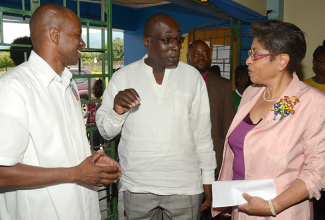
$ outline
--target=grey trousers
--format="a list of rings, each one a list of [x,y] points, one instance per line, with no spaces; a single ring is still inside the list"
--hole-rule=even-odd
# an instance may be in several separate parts
[[[200,218],[202,202],[202,194],[192,195],[169,195],[165,196],[152,194],[148,193],[134,193],[127,191],[123,192],[124,207],[126,214],[128,220],[190,220],[199,220]]]

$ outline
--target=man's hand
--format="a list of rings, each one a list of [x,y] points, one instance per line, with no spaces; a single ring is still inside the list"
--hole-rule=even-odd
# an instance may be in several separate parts
[[[102,147],[101,146],[100,150],[98,150],[96,154],[100,154],[100,156],[96,162],[95,160],[95,164],[100,167],[104,167],[111,166],[119,167],[119,172],[116,174],[119,174],[119,178],[121,175],[121,167],[119,163],[113,159],[107,156],[104,151]]]
[[[132,89],[127,89],[123,91],[119,91],[119,93],[115,96],[114,101],[114,106],[113,108],[116,113],[120,115],[121,115],[128,111],[132,108],[139,105],[141,100],[139,96],[135,90],[131,88]]]
[[[111,184],[116,182],[116,181],[120,176],[121,175],[117,173],[120,171],[120,167],[116,166],[97,166],[96,164],[99,160],[101,156],[101,154],[100,153],[96,153],[91,156],[87,157],[84,161],[79,164],[78,166],[74,167],[75,182],[79,182],[95,186],[99,186],[100,187],[102,186]],[[99,162],[102,163],[103,165],[103,162]]]
[[[232,207],[225,207],[223,211],[222,210],[221,214],[226,217],[231,217]]]
[[[247,194],[248,193],[242,193],[243,197],[248,203],[238,206],[238,210],[245,213],[249,215],[267,216],[271,216],[272,214],[269,206],[268,201],[265,200],[259,197],[253,197]]]
[[[203,194],[203,198],[204,196],[206,200],[205,201],[202,205],[201,211],[203,211],[209,207],[211,207],[212,203],[212,185],[205,185],[207,184],[203,185],[204,192]]]

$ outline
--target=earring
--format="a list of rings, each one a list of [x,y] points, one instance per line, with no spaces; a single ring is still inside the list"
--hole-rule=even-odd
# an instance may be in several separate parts
[[[278,68],[278,71],[281,72],[283,70],[280,68]]]

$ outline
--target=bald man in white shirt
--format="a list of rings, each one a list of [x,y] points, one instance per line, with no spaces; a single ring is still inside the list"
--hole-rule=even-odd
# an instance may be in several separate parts
[[[97,187],[115,182],[120,175],[120,167],[117,162],[107,157],[102,150],[91,155],[91,150],[88,142],[80,105],[80,99],[75,82],[72,79],[72,73],[64,66],[76,64],[85,45],[81,37],[81,22],[75,13],[64,7],[53,4],[44,4],[35,11],[30,20],[31,39],[35,50],[31,54],[29,60],[0,76],[0,203],[0,219],[7,220],[39,220],[43,219],[78,220],[92,220],[101,218],[100,214]]]

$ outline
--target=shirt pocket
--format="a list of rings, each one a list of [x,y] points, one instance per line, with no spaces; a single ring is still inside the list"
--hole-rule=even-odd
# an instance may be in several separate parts
[[[192,99],[190,93],[188,93],[176,91],[175,94],[175,109],[174,113],[176,117],[177,117],[183,118],[188,120],[191,109],[191,101]]]

